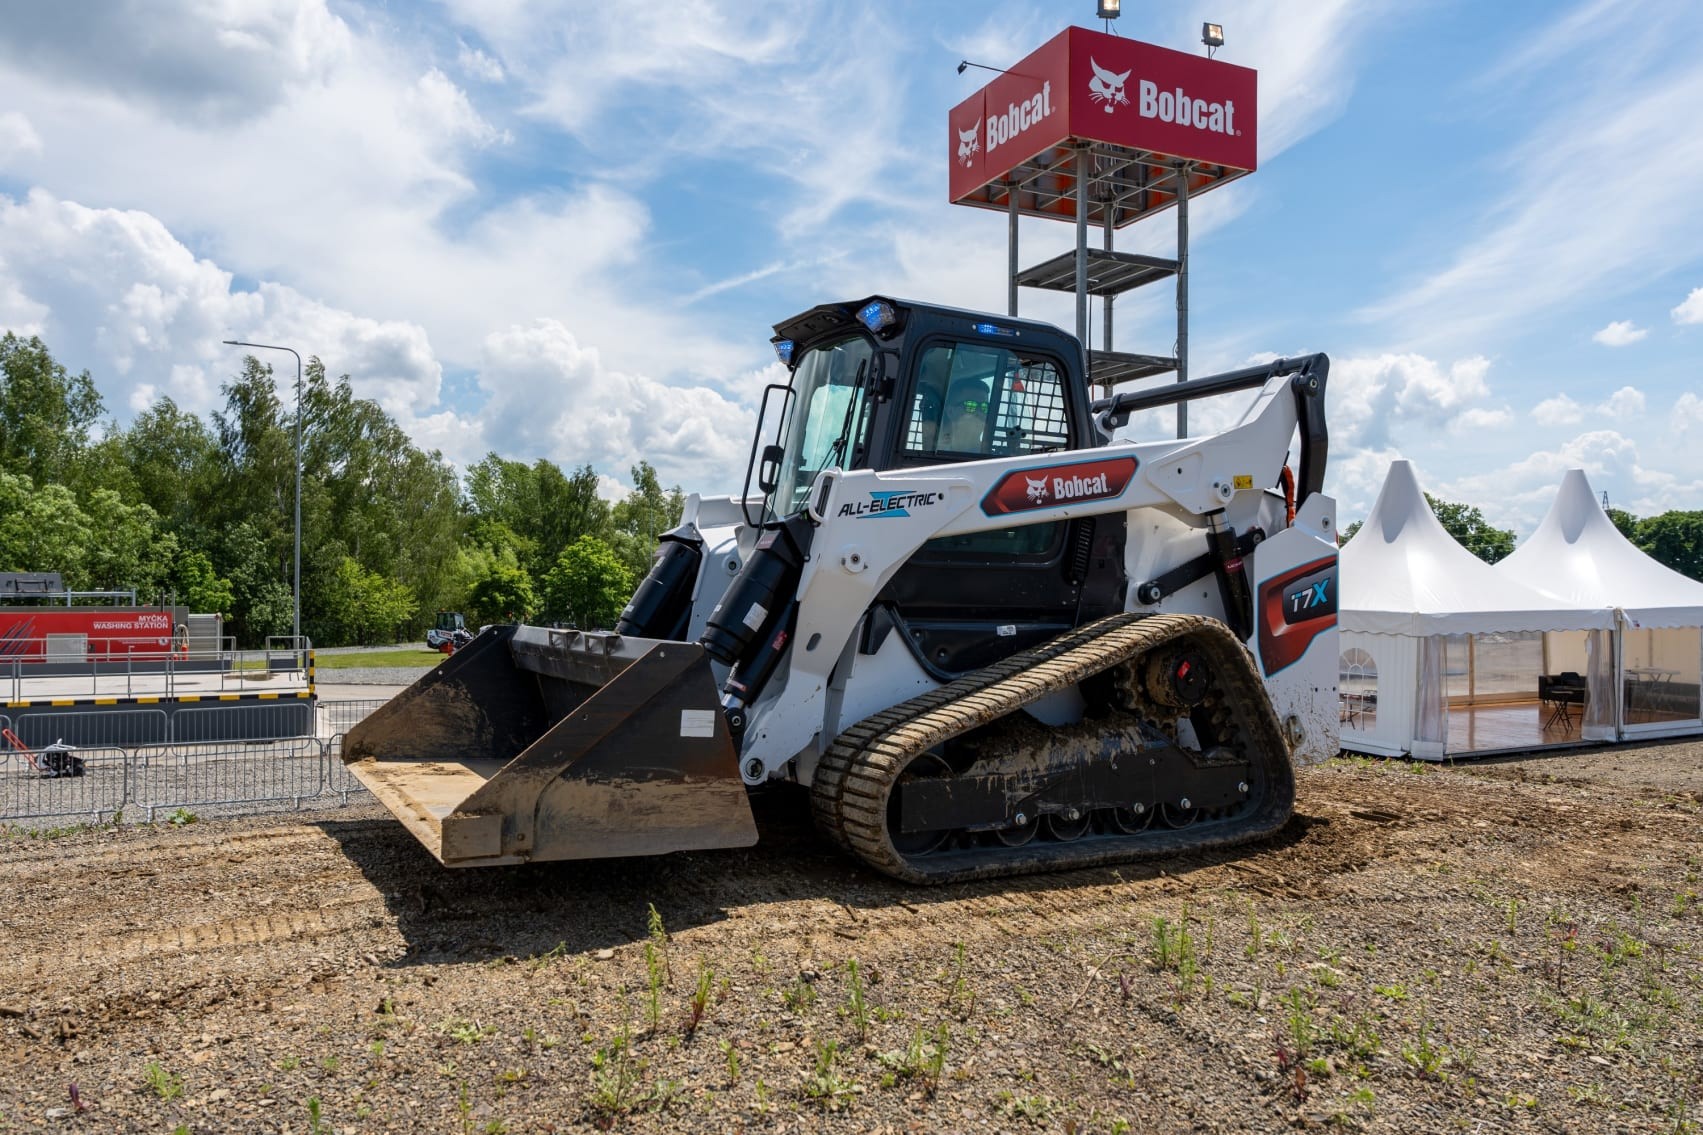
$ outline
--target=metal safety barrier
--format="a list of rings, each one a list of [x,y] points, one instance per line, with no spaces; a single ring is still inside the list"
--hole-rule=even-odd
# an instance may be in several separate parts
[[[341,759],[342,738],[349,728],[384,703],[382,698],[180,710],[169,723],[161,713],[157,742],[152,719],[127,722],[131,737],[144,736],[149,743],[103,744],[100,737],[114,726],[99,724],[115,712],[43,714],[18,721],[28,753],[0,744],[0,823],[51,820],[111,821],[123,816],[150,821],[178,809],[205,809],[234,814],[341,806],[366,795],[366,791],[346,770]],[[57,757],[41,752],[59,739],[76,748],[73,754]],[[255,733],[243,739],[230,739],[230,728],[239,724]],[[11,719],[0,715],[0,728],[14,728]]]

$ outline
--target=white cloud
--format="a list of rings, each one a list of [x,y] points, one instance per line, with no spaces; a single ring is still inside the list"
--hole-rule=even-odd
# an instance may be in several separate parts
[[[652,461],[667,481],[709,491],[732,490],[747,452],[754,419],[747,405],[768,381],[785,380],[778,362],[735,376],[720,391],[706,386],[670,386],[652,377],[611,368],[560,321],[544,319],[487,335],[475,379],[484,403],[458,412],[441,404],[442,368],[421,325],[356,315],[267,280],[252,290],[234,290],[232,273],[195,256],[154,218],[141,212],[87,208],[37,190],[21,203],[0,196],[0,328],[42,334],[64,362],[93,370],[110,406],[136,412],[164,394],[200,414],[223,405],[218,385],[239,370],[244,349],[223,346],[226,338],[293,346],[324,361],[330,375],[350,374],[357,395],[377,400],[420,443],[464,465],[495,445],[505,453],[548,456],[566,466],[589,462],[617,478],[641,459]],[[295,375],[288,355],[253,350],[274,372],[286,402]]]
[[[1671,317],[1676,324],[1689,325],[1703,323],[1703,286],[1691,291],[1685,300],[1671,310]]]
[[[43,337],[61,360],[96,373],[109,404],[133,409],[159,393],[168,395],[188,409],[204,412],[218,404],[219,382],[238,371],[239,352],[220,343],[227,338],[298,345],[304,355],[319,354],[333,375],[349,372],[361,397],[373,397],[405,421],[437,402],[441,370],[420,325],[362,317],[317,302],[284,285],[266,282],[253,291],[232,290],[232,275],[210,261],[197,258],[156,219],[139,211],[88,208],[36,189],[22,202],[0,196],[0,326]],[[267,358],[281,376],[294,370],[290,359]]]
[[[1490,363],[1481,356],[1473,356],[1444,365],[1419,354],[1388,354],[1348,358],[1335,362],[1329,389],[1331,426],[1348,444],[1383,449],[1389,442],[1393,426],[1446,428],[1490,393],[1485,379]]]
[[[1538,403],[1532,410],[1532,416],[1539,424],[1549,426],[1578,424],[1583,418],[1583,409],[1580,404],[1566,394],[1559,394]]]
[[[1452,433],[1469,435],[1506,428],[1513,423],[1515,416],[1512,410],[1506,407],[1492,409],[1474,407],[1464,411],[1450,423],[1449,429]]]
[[[475,111],[465,93],[440,71],[434,68],[426,72],[408,93],[403,104],[407,111],[414,115],[422,132],[443,137],[464,139],[479,147],[512,140],[509,131],[496,129]]]
[[[643,458],[655,465],[664,483],[678,482],[704,491],[730,490],[747,454],[754,421],[750,411],[708,388],[669,386],[649,377],[612,370],[604,364],[597,349],[586,347],[559,321],[545,319],[488,335],[478,381],[491,397],[481,417],[486,432],[525,452],[544,454],[567,466],[590,462],[603,471],[623,471]]]
[[[1703,399],[1693,392],[1687,391],[1676,400],[1669,417],[1670,423],[1677,434],[1686,434],[1695,429],[1703,435]]]
[[[1624,386],[1615,391],[1598,408],[1600,412],[1609,417],[1620,418],[1635,416],[1644,412],[1646,404],[1645,397],[1642,392],[1631,386]]]
[[[1392,462],[1405,456],[1398,447],[1356,448],[1332,451],[1327,469],[1326,491],[1337,500],[1339,528],[1346,528],[1356,520],[1362,520],[1368,515]]]
[[[1595,430],[1578,435],[1554,449],[1536,451],[1501,468],[1442,481],[1434,491],[1447,498],[1478,505],[1492,522],[1524,534],[1533,530],[1548,507],[1566,470],[1583,468],[1597,491],[1606,491],[1618,506],[1642,516],[1689,506],[1703,489],[1703,478],[1682,476],[1651,465],[1641,454],[1637,442],[1614,430]]]
[[[1628,385],[1617,389],[1602,402],[1584,406],[1567,394],[1559,394],[1538,403],[1531,411],[1532,417],[1540,426],[1561,426],[1578,424],[1588,415],[1596,417],[1627,418],[1642,414],[1646,407],[1646,398],[1642,391]]]
[[[39,154],[43,148],[42,140],[27,117],[16,111],[0,112],[0,166],[26,155]]]
[[[203,122],[240,120],[261,113],[285,100],[291,92],[320,79],[346,57],[352,39],[348,27],[328,10],[324,0],[247,0],[209,5],[185,2],[106,5],[27,4],[8,10],[0,57],[54,85],[127,100],[139,99],[173,117]]]
[[[459,50],[457,60],[458,67],[470,77],[486,83],[498,83],[503,81],[505,77],[504,69],[499,61],[481,50],[462,43]]]
[[[1593,341],[1608,347],[1620,347],[1629,345],[1645,338],[1648,333],[1647,329],[1638,328],[1630,321],[1612,321],[1592,336]]]

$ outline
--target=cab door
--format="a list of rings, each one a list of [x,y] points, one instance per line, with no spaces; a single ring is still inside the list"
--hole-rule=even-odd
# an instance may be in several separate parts
[[[877,599],[924,667],[942,680],[981,667],[1121,608],[1123,516],[1049,522],[929,541],[897,574]],[[1088,448],[1099,443],[1080,426],[1088,417],[1070,402],[1082,393],[1071,388],[1063,362],[1048,353],[1003,343],[937,337],[924,341],[914,353],[905,395],[895,400],[899,420],[890,466],[897,469]]]

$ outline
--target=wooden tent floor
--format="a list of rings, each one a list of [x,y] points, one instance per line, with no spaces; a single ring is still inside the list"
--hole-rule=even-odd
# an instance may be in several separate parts
[[[1458,753],[1576,743],[1580,741],[1582,714],[1576,709],[1565,718],[1552,720],[1553,710],[1534,701],[1480,706],[1450,706],[1447,752]],[[1630,724],[1686,720],[1681,714],[1638,712]]]
[[[1544,728],[1551,719],[1554,710],[1535,701],[1481,706],[1451,706],[1448,715],[1449,727],[1447,752],[1456,753],[1574,743],[1581,741],[1580,730],[1582,715],[1576,711]]]
[[[1581,742],[1581,715],[1577,710],[1544,728],[1554,711],[1534,700],[1481,706],[1451,706],[1449,710],[1449,731],[1446,753],[1457,754],[1571,744]],[[1376,729],[1377,715],[1374,708],[1343,716],[1341,728],[1358,730],[1370,734]],[[1628,722],[1635,725],[1655,722],[1693,720],[1680,714],[1640,711]]]

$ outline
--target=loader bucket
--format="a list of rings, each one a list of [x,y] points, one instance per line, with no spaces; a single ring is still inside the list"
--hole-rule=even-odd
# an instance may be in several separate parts
[[[758,837],[707,655],[699,644],[524,626],[491,627],[347,733],[342,756],[349,770],[446,866],[496,865],[533,861],[647,855],[683,850],[750,846]]]

